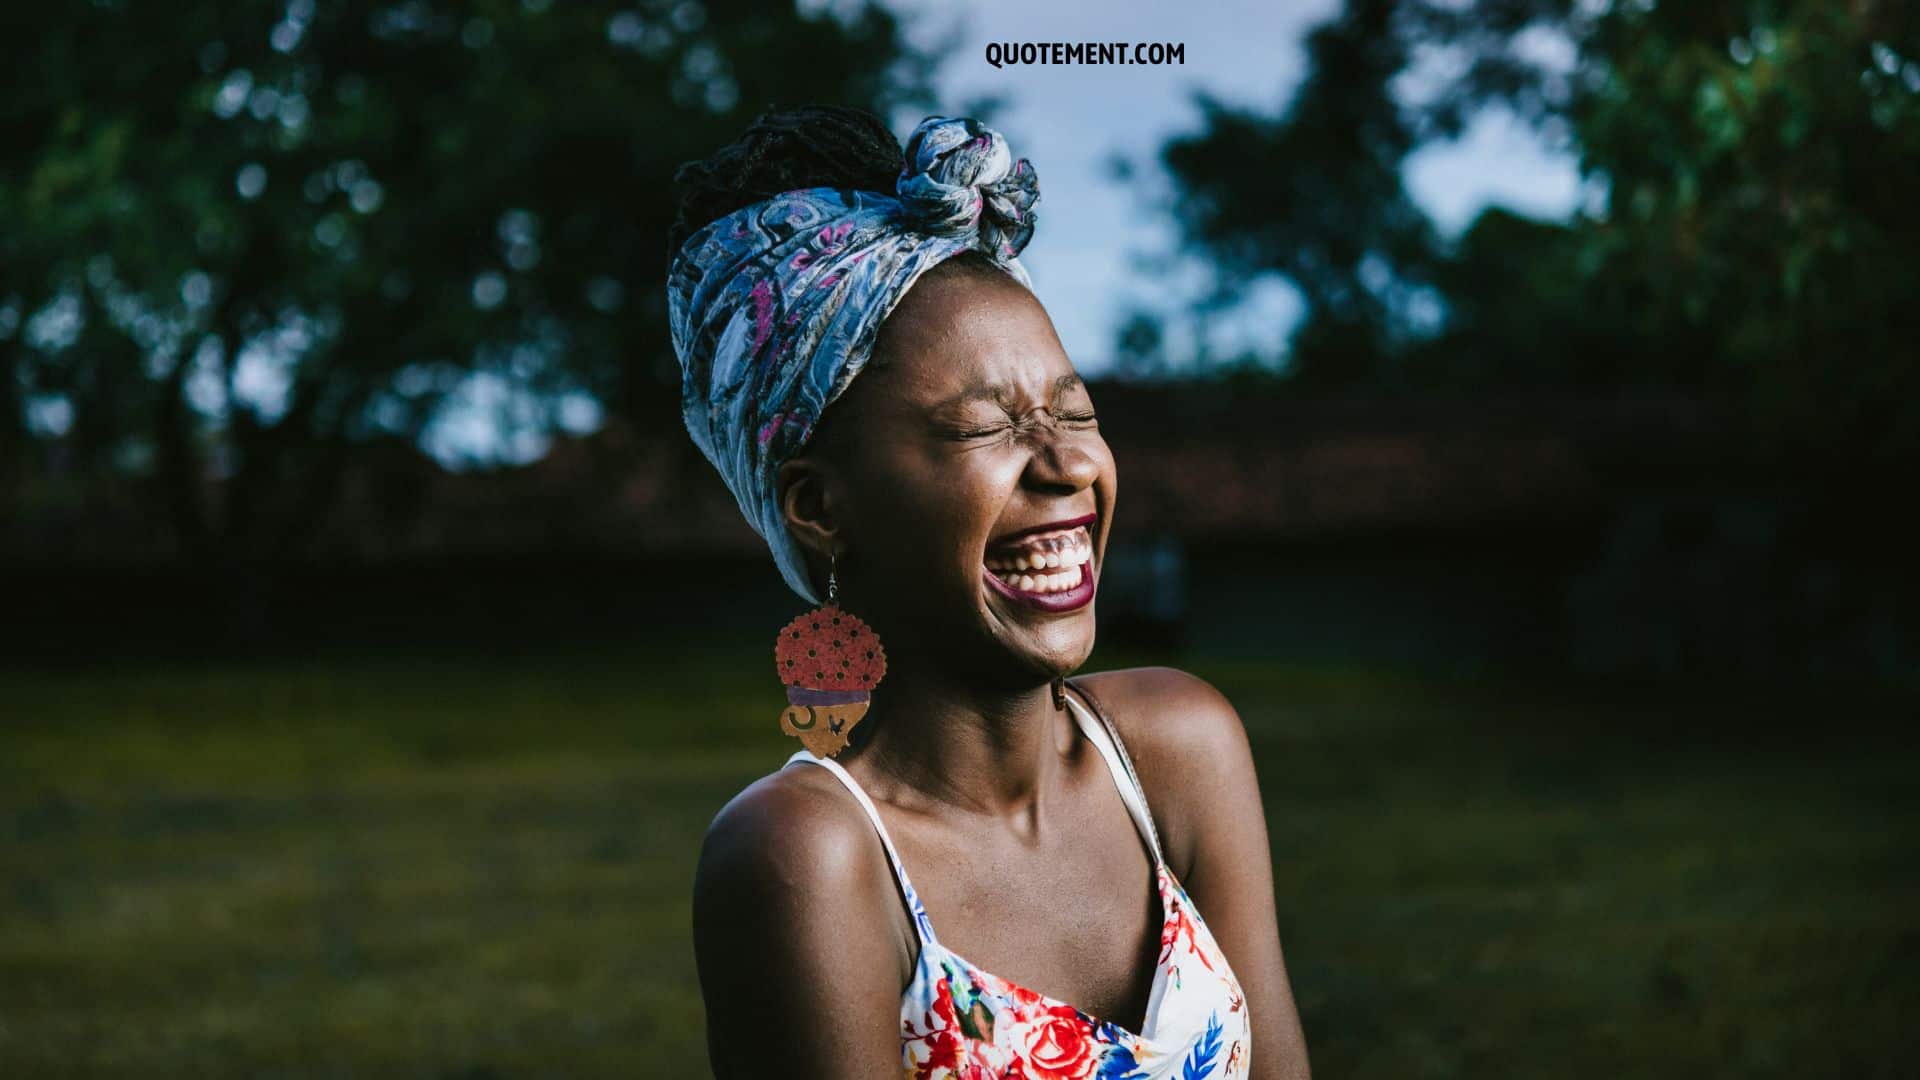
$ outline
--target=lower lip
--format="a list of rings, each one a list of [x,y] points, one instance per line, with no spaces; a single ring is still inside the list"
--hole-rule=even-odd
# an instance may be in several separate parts
[[[1023,591],[1008,585],[990,571],[983,570],[983,576],[990,586],[1007,598],[1023,605],[1046,612],[1064,612],[1076,610],[1090,603],[1094,595],[1096,584],[1092,560],[1082,565],[1081,582],[1071,589],[1043,594]]]

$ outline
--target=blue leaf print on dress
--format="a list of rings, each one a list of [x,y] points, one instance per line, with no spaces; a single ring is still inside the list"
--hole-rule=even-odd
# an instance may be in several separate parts
[[[1221,1025],[1217,1011],[1210,1015],[1207,1027],[1183,1066],[1181,1080],[1208,1080],[1221,1050]]]
[[[1110,1047],[1101,1064],[1094,1080],[1148,1080],[1150,1074],[1140,1067],[1132,1051],[1123,1041],[1116,1039]]]

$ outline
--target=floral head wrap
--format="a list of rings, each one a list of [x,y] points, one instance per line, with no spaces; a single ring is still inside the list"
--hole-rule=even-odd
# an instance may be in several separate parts
[[[720,218],[691,235],[674,258],[667,280],[671,337],[683,371],[682,413],[692,439],[720,472],[750,523],[767,540],[783,578],[805,600],[818,604],[798,546],[787,532],[776,497],[777,468],[805,445],[823,409],[837,398],[866,364],[882,321],[924,272],[966,250],[981,250],[1023,285],[1032,285],[1017,257],[1033,234],[1037,179],[1028,160],[1014,160],[1003,136],[971,119],[935,117],[924,120],[907,139],[903,169],[893,194],[827,187],[788,191]]]

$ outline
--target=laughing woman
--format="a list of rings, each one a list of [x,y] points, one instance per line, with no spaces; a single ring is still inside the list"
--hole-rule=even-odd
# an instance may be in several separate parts
[[[775,660],[790,703],[781,724],[807,747],[733,799],[713,822],[700,858],[694,897],[695,942],[713,1066],[720,1078],[1245,1078],[1307,1077],[1307,1058],[1276,927],[1268,838],[1249,743],[1233,706],[1206,681],[1166,666],[1108,671],[1069,679],[1095,645],[1095,598],[1116,508],[1117,472],[1088,395],[1017,257],[1035,230],[1036,173],[997,133],[967,119],[929,118],[902,147],[873,115],[814,106],[766,115],[733,145],[683,169],[668,298],[688,431],[726,480],[793,590],[819,608],[781,629]]]

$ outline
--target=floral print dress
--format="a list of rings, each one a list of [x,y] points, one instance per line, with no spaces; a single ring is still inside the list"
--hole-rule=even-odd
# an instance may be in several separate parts
[[[1067,699],[1082,730],[1100,751],[1152,855],[1163,914],[1161,944],[1143,1028],[1137,1033],[983,970],[941,945],[872,801],[842,765],[801,750],[788,759],[825,766],[855,795],[879,834],[913,918],[920,947],[913,979],[902,996],[901,1013],[904,1075],[915,1080],[1215,1080],[1248,1075],[1251,1047],[1250,1020],[1240,985],[1189,897],[1165,864],[1142,791],[1110,727],[1069,695]]]

